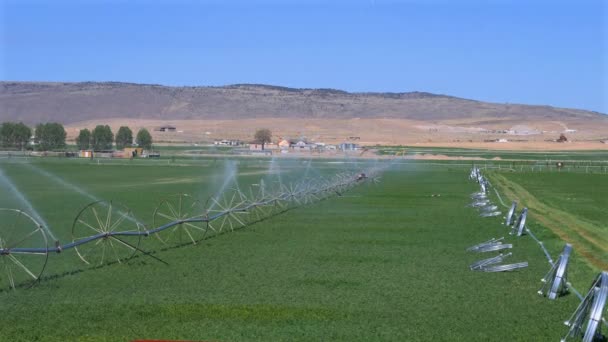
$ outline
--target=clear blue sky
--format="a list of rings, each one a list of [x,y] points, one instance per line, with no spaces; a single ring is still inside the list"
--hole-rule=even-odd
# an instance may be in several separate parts
[[[118,81],[172,85],[221,85],[237,83],[261,83],[294,87],[333,88],[355,91],[426,91],[496,102],[541,104],[588,109],[608,113],[608,6],[604,0],[563,1],[559,0],[480,1],[387,1],[381,0],[353,1],[118,1],[27,1],[0,0],[0,79],[26,81]]]

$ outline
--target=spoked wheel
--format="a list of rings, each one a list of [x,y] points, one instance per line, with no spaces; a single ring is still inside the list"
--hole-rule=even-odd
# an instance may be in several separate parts
[[[293,184],[289,184],[289,186],[284,186],[283,194],[284,193],[286,193],[285,199],[295,206],[298,206],[302,204],[302,200],[300,191],[298,186]]]
[[[230,190],[217,197],[212,197],[210,201],[210,206],[208,210],[209,226],[214,232],[219,233],[226,231],[232,231],[246,225],[246,217],[249,212],[240,209],[244,208],[246,204],[238,190]]]
[[[48,241],[43,227],[30,216],[22,211],[14,209],[0,209],[0,288],[32,287],[39,280],[44,270],[48,260]]]
[[[98,201],[87,205],[78,215],[75,219],[72,228],[72,242],[76,244],[75,249],[81,260],[90,265],[102,265],[109,262],[122,262],[132,257],[138,250],[145,226],[137,220],[128,208],[112,201]]]
[[[155,234],[164,244],[178,244],[191,243],[195,244],[204,238],[208,230],[207,223],[202,221],[205,216],[202,211],[203,207],[200,201],[187,194],[178,194],[169,197],[161,202],[154,211],[153,222],[153,227],[157,228],[175,223],[176,224]],[[189,219],[200,219],[201,222],[183,222]]]

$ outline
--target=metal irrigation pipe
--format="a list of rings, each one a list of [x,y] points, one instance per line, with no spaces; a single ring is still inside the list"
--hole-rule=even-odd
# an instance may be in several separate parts
[[[275,197],[258,202],[251,203],[243,207],[239,207],[225,210],[211,216],[185,219],[173,221],[150,230],[100,233],[87,237],[62,245],[57,242],[55,247],[39,248],[0,248],[0,255],[5,254],[17,253],[28,254],[36,254],[59,253],[65,250],[77,247],[99,239],[104,238],[123,236],[149,236],[160,232],[184,223],[203,222],[208,223],[235,212],[247,212],[251,209],[257,207],[276,203],[278,199],[287,201],[294,198],[311,193],[312,191],[304,189],[290,194],[285,192],[281,193]],[[348,180],[330,184],[314,190],[317,193],[326,191],[330,193],[337,189],[346,190],[341,188],[355,185],[361,180],[353,176]],[[377,171],[372,171],[367,174],[373,175]],[[138,248],[134,248],[140,251],[142,251]]]

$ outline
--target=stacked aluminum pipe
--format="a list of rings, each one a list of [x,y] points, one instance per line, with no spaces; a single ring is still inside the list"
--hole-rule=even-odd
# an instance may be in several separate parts
[[[473,201],[470,206],[478,209],[481,217],[492,217],[502,215],[497,206],[492,203],[488,195],[490,183],[482,174],[479,168],[473,167],[470,172],[469,178],[480,185],[480,191],[472,194],[471,197]],[[504,255],[502,254],[491,258],[480,260],[469,266],[471,270],[490,272],[498,272],[511,271],[529,266],[527,262],[523,262],[512,264],[495,265],[512,255],[512,253],[508,253]],[[484,252],[491,252],[514,248],[512,244],[505,244],[501,241],[505,238],[493,239],[468,248],[467,251]],[[506,223],[509,225],[514,214],[516,203],[514,202],[507,215]]]

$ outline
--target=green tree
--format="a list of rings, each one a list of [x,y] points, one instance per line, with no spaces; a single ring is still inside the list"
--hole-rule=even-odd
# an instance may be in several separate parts
[[[117,149],[121,150],[128,146],[131,146],[133,142],[133,134],[130,128],[125,126],[121,126],[118,131],[115,138],[116,146]]]
[[[114,136],[111,129],[108,125],[97,125],[91,134],[91,142],[92,146],[95,151],[110,150],[112,149],[112,143],[114,139]]]
[[[91,133],[87,128],[80,130],[78,137],[76,139],[76,143],[78,147],[79,150],[87,150],[90,148],[91,142]]]
[[[254,135],[254,139],[256,143],[262,144],[262,150],[264,150],[264,148],[265,144],[271,142],[272,134],[270,130],[266,128],[262,128],[257,130]]]
[[[136,139],[136,143],[141,147],[146,150],[150,150],[152,145],[152,138],[148,130],[144,128],[143,128],[138,131]]]
[[[0,143],[2,147],[12,147],[13,141],[14,141],[13,137],[15,129],[15,124],[11,122],[3,122],[0,128]]]
[[[24,149],[28,143],[32,135],[32,131],[31,128],[21,122],[14,125],[13,140],[14,147],[21,149]]]
[[[55,150],[65,148],[66,144],[66,133],[64,128],[62,124],[58,123],[47,123],[43,124],[37,124],[35,131],[35,141],[37,145],[37,149],[44,151]]]

